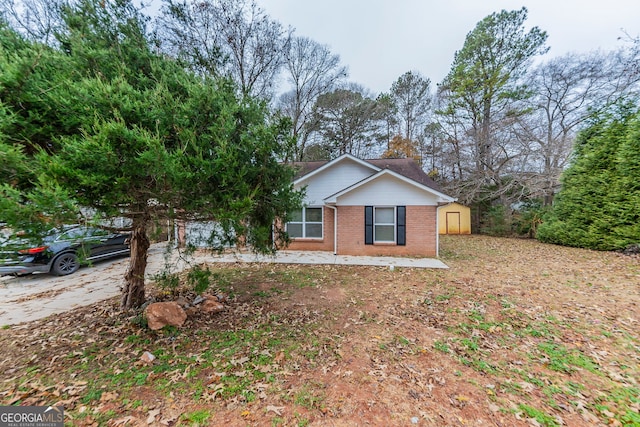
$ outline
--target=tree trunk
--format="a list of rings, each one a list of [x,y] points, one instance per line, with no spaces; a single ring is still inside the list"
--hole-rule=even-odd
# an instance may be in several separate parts
[[[138,308],[145,302],[145,284],[144,279],[147,263],[147,255],[150,244],[147,234],[146,226],[147,220],[141,220],[139,221],[134,221],[134,225],[131,237],[131,253],[129,267],[125,277],[125,284],[123,288],[121,302],[121,309],[125,310]]]

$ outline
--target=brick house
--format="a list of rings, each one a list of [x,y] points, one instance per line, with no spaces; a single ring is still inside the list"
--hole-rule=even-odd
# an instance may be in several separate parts
[[[416,162],[411,159],[382,159],[364,160],[345,154],[331,161],[301,162],[293,164],[298,170],[294,184],[295,188],[306,188],[306,194],[303,210],[294,213],[292,220],[285,225],[292,242],[286,249],[310,251],[330,251],[339,255],[406,256],[438,257],[438,207],[455,200],[444,194],[436,183],[428,177]]]

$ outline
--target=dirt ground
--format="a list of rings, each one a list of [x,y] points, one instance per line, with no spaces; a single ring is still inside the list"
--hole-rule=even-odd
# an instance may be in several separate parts
[[[536,241],[475,236],[446,236],[441,239],[441,258],[451,269],[445,270],[341,266],[251,265],[210,265],[212,287],[229,296],[225,311],[212,315],[195,314],[181,327],[152,332],[138,313],[120,314],[116,298],[37,321],[0,329],[0,405],[64,405],[68,425],[144,426],[149,425],[308,426],[412,426],[639,426],[640,422],[640,263],[639,257],[540,244]],[[187,289],[171,291],[149,285],[149,294],[158,300],[194,297]],[[145,351],[157,357],[151,363],[140,360]]]

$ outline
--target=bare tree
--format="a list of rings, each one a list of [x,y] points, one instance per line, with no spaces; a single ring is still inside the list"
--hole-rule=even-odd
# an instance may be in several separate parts
[[[527,157],[528,185],[532,190],[542,196],[546,205],[550,205],[559,186],[559,178],[569,159],[575,137],[579,129],[591,115],[626,97],[632,96],[638,88],[640,74],[628,71],[637,63],[637,52],[632,49],[623,49],[606,53],[598,51],[583,55],[571,54],[551,60],[537,67],[528,79],[535,95],[525,102],[531,113],[518,118],[517,137],[530,151]]]
[[[291,85],[291,90],[281,95],[279,101],[279,109],[292,119],[292,132],[297,141],[296,160],[302,160],[308,139],[313,106],[319,96],[333,90],[338,82],[347,77],[348,73],[347,67],[341,65],[339,56],[331,53],[328,47],[320,44],[306,37],[293,37],[285,56],[286,60],[285,69],[286,78]]]
[[[166,0],[162,8],[162,13],[157,22],[157,33],[160,38],[162,50],[174,57],[186,62],[196,72],[213,76],[223,75],[223,58],[222,47],[224,43],[223,38],[223,33],[219,31],[218,12],[217,4],[213,2],[190,3]]]
[[[196,70],[214,75],[229,75],[238,85],[242,94],[268,99],[273,96],[276,80],[283,64],[290,39],[291,30],[285,30],[280,23],[272,19],[252,0],[220,0],[188,1],[166,0],[159,20],[158,31],[163,48],[169,53],[190,63]]]
[[[61,0],[0,0],[0,18],[5,20],[15,29],[30,39],[49,44],[55,43],[55,31],[61,26],[60,7],[64,2]]]

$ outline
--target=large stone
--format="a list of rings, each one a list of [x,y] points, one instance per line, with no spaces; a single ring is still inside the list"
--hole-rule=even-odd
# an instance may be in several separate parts
[[[187,318],[185,311],[181,308],[179,304],[175,302],[160,302],[150,304],[145,310],[145,314],[147,319],[149,328],[153,330],[158,330],[169,325],[178,327],[182,326]]]
[[[210,298],[206,298],[204,302],[203,302],[201,306],[201,310],[203,313],[212,314],[220,312],[224,310],[224,305],[219,302],[217,298],[212,297]]]

